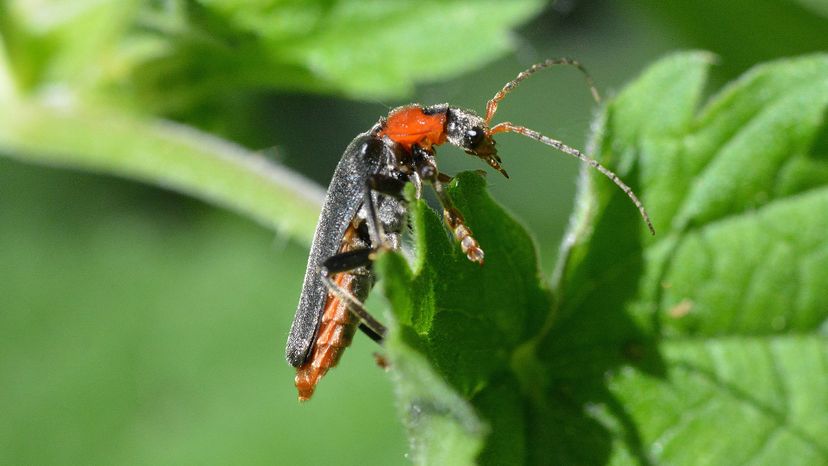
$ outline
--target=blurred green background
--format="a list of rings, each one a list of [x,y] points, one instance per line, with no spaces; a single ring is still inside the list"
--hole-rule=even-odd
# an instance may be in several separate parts
[[[171,192],[120,179],[21,163],[0,157],[0,464],[407,464],[405,433],[397,418],[390,382],[371,357],[377,346],[359,337],[337,368],[323,380],[312,402],[301,405],[296,401],[292,369],[283,361],[283,348],[298,297],[306,261],[307,245],[274,233],[242,217]],[[719,84],[762,60],[825,48],[827,7],[807,1],[712,2],[690,8],[680,1],[567,1],[550,5],[514,32],[516,49],[481,68],[452,79],[419,85],[411,98],[359,101],[263,89],[214,99],[185,113],[173,108],[162,113],[257,150],[325,185],[345,145],[394,106],[409,101],[453,104],[480,110],[497,89],[524,67],[548,57],[573,56],[588,66],[601,92],[611,95],[659,55],[680,48],[706,48],[720,55]],[[498,144],[511,180],[488,175],[493,195],[524,221],[537,238],[544,270],[551,271],[570,210],[579,163],[531,142],[504,135]],[[562,68],[529,80],[503,104],[497,118],[528,126],[583,148],[594,106],[579,74]],[[441,149],[440,168],[449,173],[483,167],[457,150]],[[0,0],[0,15],[10,5]]]

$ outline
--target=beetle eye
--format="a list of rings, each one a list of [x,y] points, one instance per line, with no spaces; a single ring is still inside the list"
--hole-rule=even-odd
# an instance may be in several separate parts
[[[472,149],[476,148],[483,140],[485,135],[485,131],[479,127],[473,127],[465,132],[463,138],[463,143],[465,148]]]

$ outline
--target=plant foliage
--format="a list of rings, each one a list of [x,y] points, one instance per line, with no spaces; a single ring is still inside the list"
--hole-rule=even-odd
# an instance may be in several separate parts
[[[389,346],[400,402],[409,427],[416,464],[472,464],[476,459],[485,464],[735,464],[815,464],[828,462],[828,343],[824,329],[828,311],[828,150],[825,116],[828,105],[828,56],[816,55],[761,65],[722,90],[699,110],[711,56],[704,53],[681,53],[651,66],[602,110],[592,141],[592,153],[640,192],[659,233],[652,238],[621,190],[592,170],[583,174],[576,210],[551,297],[539,275],[533,244],[521,228],[488,197],[478,176],[465,173],[456,179],[451,191],[487,254],[483,268],[467,262],[444,233],[436,215],[420,202],[414,210],[418,257],[413,272],[399,255],[385,256],[381,267],[385,291],[397,320]]]

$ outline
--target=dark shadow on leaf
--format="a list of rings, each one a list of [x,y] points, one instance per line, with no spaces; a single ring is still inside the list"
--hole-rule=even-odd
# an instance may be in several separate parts
[[[643,273],[643,249],[640,219],[632,214],[628,199],[621,193],[612,193],[598,216],[586,256],[572,268],[563,288],[582,291],[574,295],[562,294],[555,322],[538,346],[538,357],[549,371],[550,382],[544,406],[538,406],[531,421],[532,430],[540,436],[534,443],[549,445],[552,462],[540,461],[536,464],[606,464],[610,457],[612,437],[619,434],[641,464],[648,464],[637,427],[623,407],[606,388],[608,376],[629,366],[656,377],[666,377],[666,366],[658,348],[657,334],[632,318],[630,307],[638,292]],[[600,408],[608,411],[622,431],[613,433],[591,413]],[[634,172],[627,179],[636,179]]]

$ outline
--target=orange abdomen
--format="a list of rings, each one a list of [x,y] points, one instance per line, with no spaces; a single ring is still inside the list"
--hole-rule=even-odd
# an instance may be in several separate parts
[[[295,381],[300,401],[306,401],[311,397],[320,379],[325,375],[328,370],[336,365],[343,352],[350,344],[356,329],[357,320],[352,316],[347,305],[338,298],[329,295],[322,318],[317,338],[310,357],[306,363],[297,368]],[[346,273],[340,273],[335,281],[346,290],[350,290],[350,286],[354,279],[354,275]]]
[[[358,321],[351,313],[346,303],[336,296],[329,293],[323,309],[320,325],[313,348],[307,361],[297,368],[295,383],[300,401],[306,401],[311,397],[320,379],[325,375],[328,370],[337,364],[343,352],[350,344],[356,329]],[[334,281],[345,291],[353,294],[358,277],[347,272],[336,274]],[[345,231],[339,252],[349,251],[356,235],[356,229],[352,226]]]
[[[413,105],[394,110],[389,115],[383,128],[380,132],[380,136],[386,136],[410,150],[412,145],[417,144],[427,148],[444,143],[446,138],[445,131],[446,113],[425,114],[420,106]]]

